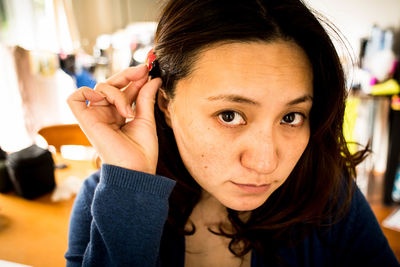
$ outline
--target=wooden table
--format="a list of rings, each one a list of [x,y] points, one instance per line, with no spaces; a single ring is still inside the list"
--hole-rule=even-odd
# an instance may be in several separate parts
[[[51,194],[47,194],[34,200],[27,200],[22,198],[11,192],[7,194],[0,194],[0,260],[4,260],[39,267],[50,267],[65,266],[66,262],[64,256],[67,249],[67,242],[70,212],[73,204],[74,198],[68,200],[57,202],[51,202]],[[60,156],[56,154],[55,159],[56,163],[66,163],[68,168],[55,170],[56,182],[58,184],[71,176],[75,176],[83,180],[90,174],[96,170],[92,161],[88,160],[77,161],[64,159]]]

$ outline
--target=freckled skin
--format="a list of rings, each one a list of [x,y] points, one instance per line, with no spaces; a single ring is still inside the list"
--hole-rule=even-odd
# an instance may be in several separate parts
[[[204,190],[226,207],[237,210],[252,210],[262,205],[275,190],[283,184],[306,148],[310,134],[310,125],[308,117],[313,101],[307,101],[292,105],[287,105],[291,100],[307,95],[313,95],[311,66],[304,51],[293,42],[277,41],[268,43],[237,43],[221,45],[202,52],[194,67],[194,72],[188,77],[178,82],[174,98],[168,104],[166,115],[170,120],[170,125],[173,130],[182,159],[189,172]],[[245,124],[231,126],[222,121],[218,114],[225,110],[233,110],[239,112],[244,118]],[[282,118],[292,112],[303,112],[306,117],[301,125],[294,127],[282,123]],[[238,103],[226,100],[210,100],[213,96],[235,94],[254,100],[259,104]],[[258,185],[265,184],[270,185],[267,191],[260,193],[247,193],[233,183]]]

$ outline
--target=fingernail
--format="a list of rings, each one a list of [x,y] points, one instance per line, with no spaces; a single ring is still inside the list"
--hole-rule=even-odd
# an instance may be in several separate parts
[[[128,118],[134,118],[134,114],[131,106],[129,104],[126,109],[127,111]]]

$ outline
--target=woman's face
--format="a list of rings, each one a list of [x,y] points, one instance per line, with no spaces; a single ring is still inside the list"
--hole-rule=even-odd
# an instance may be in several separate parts
[[[313,78],[311,65],[304,51],[293,42],[277,41],[268,43],[258,42],[223,44],[202,52],[189,77],[178,81],[174,97],[168,104],[166,112],[167,121],[173,130],[181,157],[188,171],[202,188],[226,207],[239,211],[252,210],[262,205],[275,190],[285,182],[307,146],[310,135],[310,124],[309,117],[313,96]]]

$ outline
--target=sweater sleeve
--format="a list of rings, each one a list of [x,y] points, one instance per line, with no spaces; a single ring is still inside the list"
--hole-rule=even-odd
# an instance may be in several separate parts
[[[67,266],[155,266],[158,260],[161,236],[168,213],[168,198],[175,184],[174,180],[104,164],[100,172],[100,179],[98,173],[91,176],[85,182],[75,201],[71,216],[68,250],[65,256],[67,260]]]

